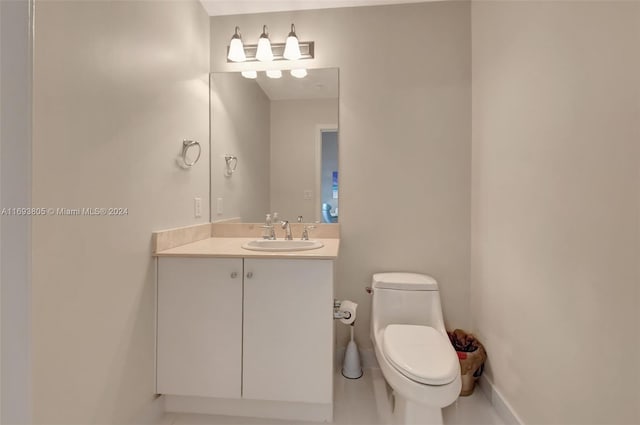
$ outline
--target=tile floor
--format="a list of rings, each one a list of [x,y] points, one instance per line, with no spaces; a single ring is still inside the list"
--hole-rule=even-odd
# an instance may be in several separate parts
[[[385,388],[384,380],[379,369],[365,369],[364,377],[356,380],[345,379],[338,372],[334,380],[334,425],[384,425],[389,422],[385,409],[386,398],[384,394]],[[445,408],[443,413],[445,425],[504,425],[504,422],[500,419],[488,400],[478,387],[472,396],[459,398],[454,404]],[[186,414],[179,414],[167,413],[162,425],[311,425],[311,422],[291,421],[210,415]]]

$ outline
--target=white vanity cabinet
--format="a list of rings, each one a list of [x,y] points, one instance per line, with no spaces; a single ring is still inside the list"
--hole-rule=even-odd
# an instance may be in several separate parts
[[[188,411],[200,413],[330,421],[332,416],[333,370],[333,259],[211,258],[159,257],[158,261],[157,392],[166,395],[166,411]]]
[[[243,259],[189,258],[167,257],[158,259],[157,316],[157,393],[208,397],[241,398],[242,319],[242,286]]]
[[[251,399],[324,403],[332,403],[333,325],[333,260],[298,260],[245,259],[243,365],[243,398]]]

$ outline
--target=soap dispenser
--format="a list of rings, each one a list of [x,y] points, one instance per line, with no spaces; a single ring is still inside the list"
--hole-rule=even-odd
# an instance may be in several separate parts
[[[263,239],[270,239],[271,237],[271,231],[273,228],[273,224],[271,216],[272,215],[268,213],[266,216],[265,220],[265,224],[263,227],[262,225],[263,229],[262,235]]]

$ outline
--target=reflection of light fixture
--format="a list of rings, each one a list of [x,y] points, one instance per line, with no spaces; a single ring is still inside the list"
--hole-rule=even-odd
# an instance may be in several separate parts
[[[267,27],[265,24],[263,27],[263,31],[260,37],[258,42],[256,54],[255,56],[257,60],[262,61],[273,61],[273,53],[271,48],[271,44],[269,39]]]
[[[296,78],[303,78],[307,76],[307,70],[303,68],[301,69],[292,69],[290,72],[291,75]]]
[[[256,79],[257,77],[257,71],[253,70],[249,70],[247,71],[242,71],[241,74],[244,77],[250,79]]]
[[[266,73],[267,77],[275,79],[281,78],[282,77],[282,73],[281,70],[267,70]]]
[[[283,56],[285,59],[292,60],[297,60],[301,58],[301,54],[299,45],[299,41],[295,32],[295,28],[294,24],[291,24],[291,30],[286,40]]]
[[[227,59],[233,62],[244,62],[246,59],[244,48],[238,26],[235,27],[235,32],[230,42]]]

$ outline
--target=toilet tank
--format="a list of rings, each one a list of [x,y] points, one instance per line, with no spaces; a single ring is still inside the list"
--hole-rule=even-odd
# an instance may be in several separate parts
[[[446,335],[442,313],[438,285],[435,279],[427,275],[412,273],[378,273],[373,275],[372,284],[373,297],[372,304],[372,331],[381,330],[390,324],[410,324],[430,326]]]

